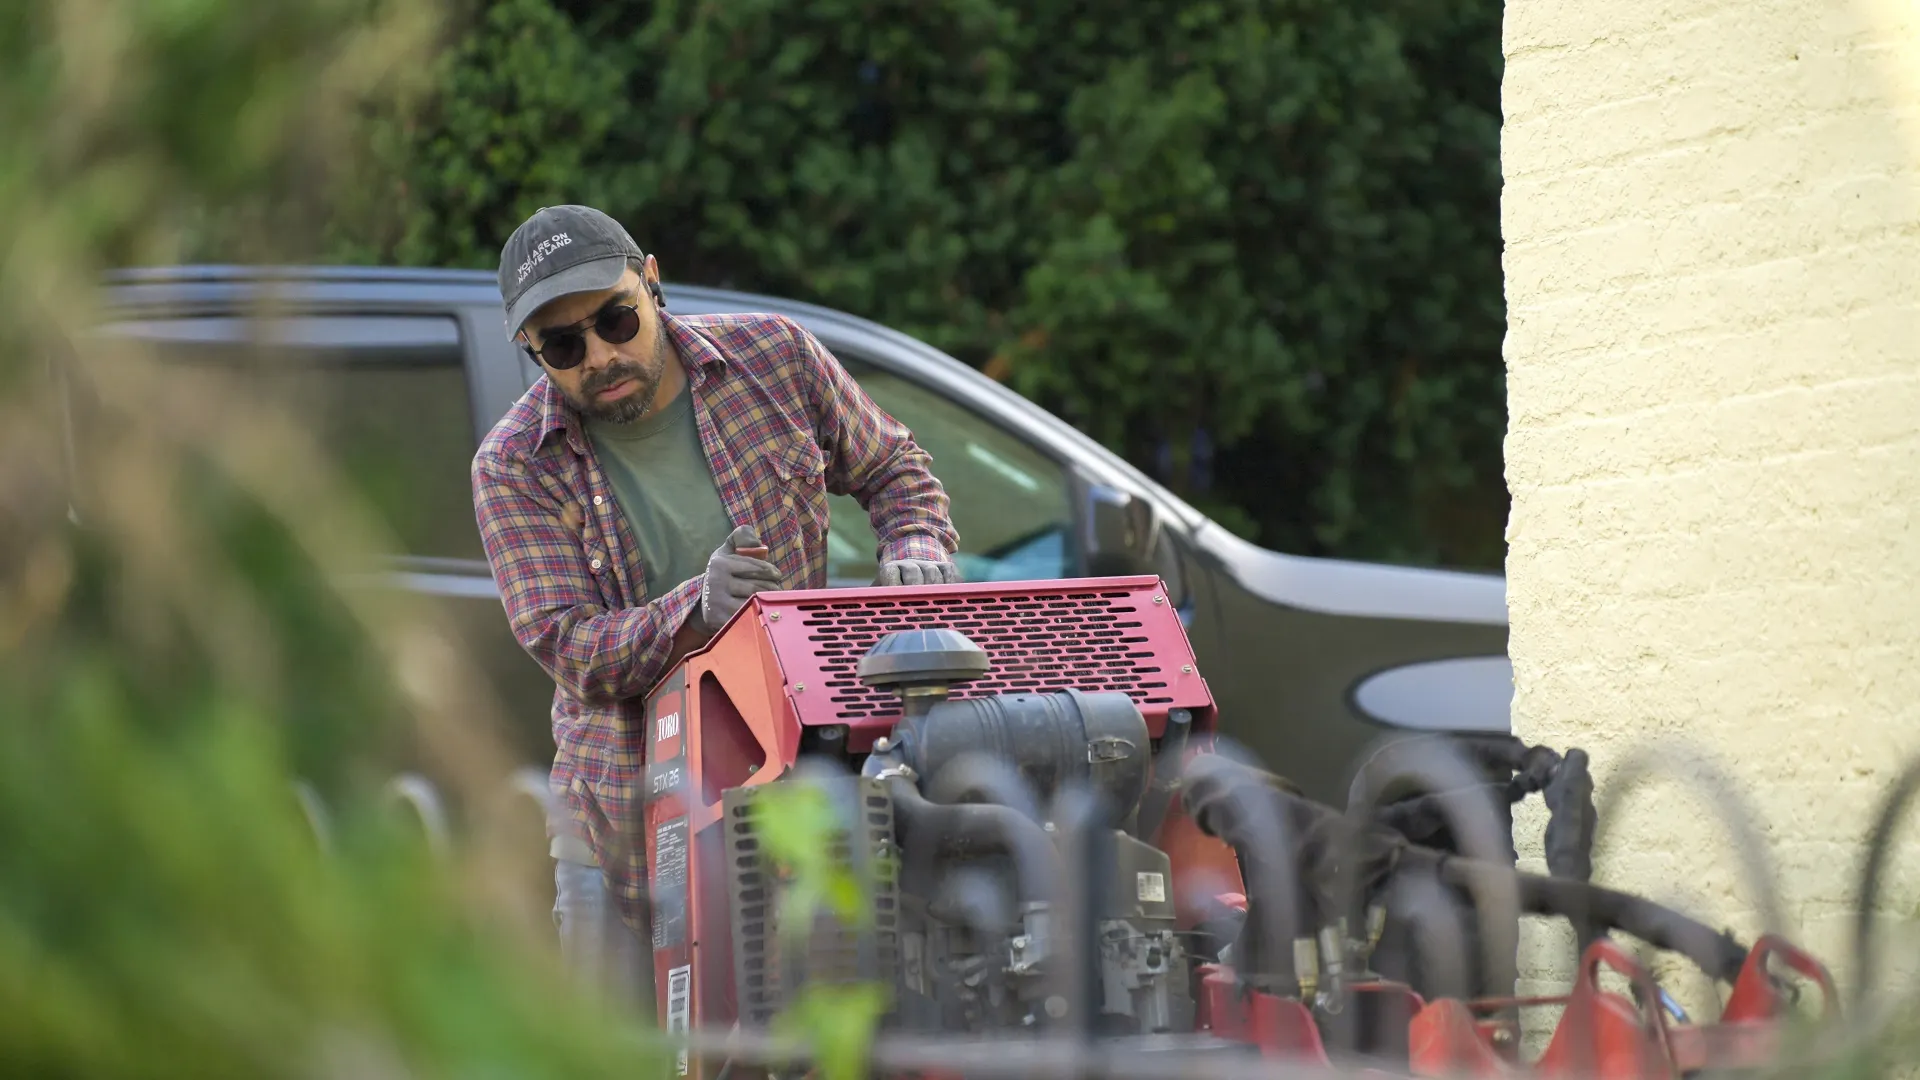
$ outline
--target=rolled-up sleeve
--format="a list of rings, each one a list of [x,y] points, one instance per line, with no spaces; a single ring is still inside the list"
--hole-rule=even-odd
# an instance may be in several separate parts
[[[910,431],[878,406],[820,341],[797,323],[783,319],[793,338],[800,369],[799,380],[816,428],[816,439],[829,456],[826,484],[830,494],[853,496],[867,511],[879,543],[881,560],[916,559],[948,561],[960,542],[951,521],[950,499],[931,470],[931,456],[916,443]]]

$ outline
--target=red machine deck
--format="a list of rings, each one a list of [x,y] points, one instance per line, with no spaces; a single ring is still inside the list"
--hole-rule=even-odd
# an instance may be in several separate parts
[[[726,789],[773,782],[799,758],[805,729],[844,724],[846,750],[864,754],[898,722],[900,709],[893,693],[866,688],[857,678],[858,661],[881,636],[900,630],[944,627],[959,630],[987,652],[992,666],[983,677],[952,689],[952,697],[1065,690],[1125,692],[1138,704],[1154,737],[1164,732],[1172,709],[1189,711],[1196,750],[1213,729],[1216,710],[1180,619],[1157,576],[759,593],[705,647],[687,657],[651,692],[646,713],[645,825],[659,1017],[671,1033],[735,1020],[721,841],[722,797]],[[1240,887],[1231,851],[1171,813],[1162,834],[1178,877],[1187,876],[1208,895]],[[1183,898],[1178,904],[1191,918],[1196,904]]]

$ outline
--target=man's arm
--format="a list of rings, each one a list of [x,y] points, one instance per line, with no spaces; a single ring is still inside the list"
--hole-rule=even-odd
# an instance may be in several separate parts
[[[605,704],[644,693],[681,657],[706,639],[689,616],[698,607],[700,580],[692,579],[642,607],[611,610],[600,604],[591,573],[577,540],[561,520],[562,508],[519,463],[477,456],[472,472],[476,521],[515,638],[561,688],[584,703]]]
[[[801,363],[801,384],[820,444],[828,455],[826,484],[830,492],[852,494],[867,510],[880,546],[880,561],[915,560],[950,563],[959,541],[952,523],[949,498],[930,468],[930,456],[915,442],[909,430],[878,407],[823,344],[798,324],[787,320]]]

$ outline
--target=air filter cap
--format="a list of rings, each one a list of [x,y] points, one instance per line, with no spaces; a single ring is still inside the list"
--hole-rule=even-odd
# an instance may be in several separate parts
[[[952,684],[966,681],[984,674],[991,666],[987,654],[960,631],[948,628],[897,630],[880,638],[858,662],[857,677],[868,686],[900,686],[916,684]]]

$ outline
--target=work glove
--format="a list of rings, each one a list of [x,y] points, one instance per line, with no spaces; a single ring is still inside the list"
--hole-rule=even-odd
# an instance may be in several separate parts
[[[959,569],[953,562],[921,559],[904,559],[883,562],[874,583],[879,586],[910,586],[960,583],[963,579]]]
[[[743,605],[746,599],[756,593],[784,588],[779,569],[765,560],[767,549],[750,526],[739,526],[711,555],[702,581],[698,616],[701,625],[707,632],[717,632]]]

